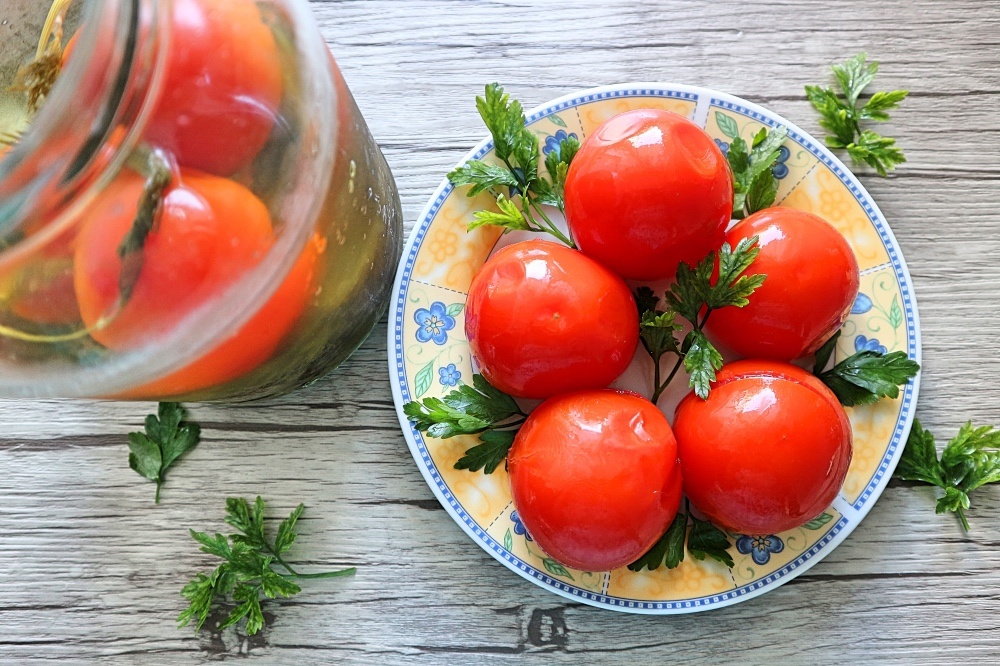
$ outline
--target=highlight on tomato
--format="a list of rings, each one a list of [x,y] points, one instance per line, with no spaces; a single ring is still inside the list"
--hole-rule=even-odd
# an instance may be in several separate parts
[[[797,527],[820,515],[833,502],[844,482],[852,457],[852,429],[845,411],[831,391],[815,376],[791,364],[768,361],[738,361],[723,367],[706,401],[691,393],[677,407],[674,423],[685,493],[696,508],[718,526],[747,535],[771,535]]]
[[[629,564],[646,552],[663,535],[677,513],[681,498],[681,477],[675,440],[667,419],[651,402],[634,394],[609,390],[573,392],[549,399],[533,411],[517,435],[507,459],[514,505],[528,533],[547,554],[568,566],[587,571],[605,571]]]
[[[540,240],[529,240],[508,246],[489,259],[473,280],[466,305],[465,331],[474,357],[482,373],[493,386],[515,397],[545,398],[571,390],[606,387],[628,367],[638,343],[638,314],[633,297],[624,281],[606,268],[577,251],[556,243]]]
[[[852,248],[841,234],[821,217],[793,208],[776,207],[763,210],[742,220],[727,232],[725,241],[734,247],[743,239],[758,236],[760,252],[749,271],[768,275],[764,284],[756,290],[746,307],[721,309],[712,313],[706,328],[712,337],[742,356],[789,361],[815,352],[844,324],[856,299],[859,289],[859,267]]]
[[[155,111],[146,128],[145,137],[147,141],[172,153],[181,165],[217,175],[230,175],[253,159],[265,144],[275,124],[282,95],[282,74],[280,57],[272,31],[264,22],[254,0],[173,0],[171,38],[162,90]]]
[[[75,292],[83,320],[95,340],[114,351],[137,349],[154,337],[168,333],[199,308],[222,294],[263,260],[276,241],[270,216],[264,204],[245,187],[231,180],[183,169],[165,191],[158,220],[141,249],[141,267],[127,299],[121,292],[123,262],[117,250],[133,225],[144,184],[143,178],[131,172],[123,173],[88,210],[76,244],[74,267]],[[145,388],[141,392],[173,395],[208,387],[242,376],[268,359],[301,315],[309,299],[318,250],[317,244],[310,242],[275,293],[243,327],[196,362]]]
[[[608,120],[585,139],[571,165],[565,186],[566,219],[579,250],[627,279],[650,280],[673,278],[680,261],[693,265],[722,244],[723,234],[732,217],[733,183],[728,162],[707,132],[677,113],[654,109],[641,109],[623,113]]]

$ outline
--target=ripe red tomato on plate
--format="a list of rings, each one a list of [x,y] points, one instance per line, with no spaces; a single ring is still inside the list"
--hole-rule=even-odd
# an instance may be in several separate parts
[[[74,265],[74,284],[81,315],[95,340],[113,350],[132,350],[172,331],[195,311],[219,296],[263,260],[275,242],[270,216],[264,204],[243,186],[229,179],[183,170],[166,191],[157,224],[144,243],[141,269],[130,297],[116,313],[122,262],[116,251],[133,224],[144,181],[134,173],[124,174],[104,191],[88,212],[77,240]],[[311,242],[273,295],[246,325],[202,358],[157,383],[147,394],[171,395],[209,387],[245,374],[269,358],[300,316],[307,302],[318,253]]]
[[[797,527],[820,515],[832,502],[842,486],[852,459],[852,430],[845,411],[831,391],[815,376],[791,364],[763,361],[739,361],[723,367],[706,401],[691,393],[678,405],[674,423],[686,496],[713,524],[748,535],[771,535]]]
[[[219,175],[229,175],[254,158],[266,142],[275,123],[282,94],[282,75],[280,58],[274,37],[253,0],[173,0],[171,38],[161,95],[145,133],[148,142],[172,152],[180,165]]]
[[[545,401],[533,412],[518,433],[507,459],[514,504],[528,533],[546,553],[567,566],[586,571],[605,571],[629,564],[646,552],[664,533],[677,513],[681,497],[681,480],[674,437],[666,418],[650,401],[632,394],[606,390],[569,393]]]
[[[711,336],[742,356],[789,361],[813,353],[841,327],[849,314],[859,292],[859,268],[852,249],[844,237],[822,218],[807,212],[790,208],[776,207],[761,211],[740,222],[727,232],[725,241],[734,246],[743,239],[758,236],[760,253],[747,272],[767,274],[764,284],[756,290],[745,308],[726,308],[713,312],[706,327]]]
[[[565,214],[573,237],[581,251],[627,279],[654,280],[674,277],[679,262],[694,264],[719,247],[732,215],[733,185],[729,164],[715,143],[701,128],[679,114],[655,109],[641,109],[620,114],[605,122],[583,142],[570,167],[565,187]]]
[[[606,387],[629,366],[638,342],[638,312],[628,286],[615,274],[577,251],[549,241],[529,240],[506,247],[489,259],[473,280],[467,300],[465,330],[472,352],[481,372],[492,385],[514,397],[545,398],[570,390]]]

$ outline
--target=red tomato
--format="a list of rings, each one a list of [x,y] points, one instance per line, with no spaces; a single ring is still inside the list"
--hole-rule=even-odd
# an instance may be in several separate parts
[[[609,390],[569,393],[545,401],[531,414],[516,437],[507,459],[514,504],[529,534],[545,552],[567,566],[586,571],[605,571],[629,564],[646,552],[664,533],[677,513],[682,493],[676,443],[666,418],[654,405],[644,398]]]
[[[131,297],[119,313],[113,313],[119,296],[120,259],[116,250],[132,225],[144,180],[134,174],[124,175],[109,188],[88,212],[77,243],[74,271],[74,284],[82,318],[98,342],[113,350],[135,349],[172,330],[197,309],[215,299],[263,259],[275,242],[268,209],[247,189],[234,181],[184,170],[166,193],[156,227],[148,236],[143,251],[143,263]],[[269,358],[299,317],[307,301],[317,251],[308,247],[277,291],[249,323],[194,364],[153,385],[163,396],[212,386],[245,374]]]
[[[713,337],[742,356],[789,361],[814,352],[840,328],[849,314],[859,291],[859,268],[852,249],[843,236],[823,219],[810,213],[789,208],[778,207],[760,211],[737,224],[726,234],[726,241],[733,246],[745,238],[759,236],[760,254],[747,272],[767,274],[766,282],[749,298],[749,305],[743,308],[724,308],[712,313],[706,328]]]
[[[473,280],[467,302],[465,329],[473,355],[486,379],[497,388],[511,395],[528,398],[545,398],[570,390],[605,387],[617,378],[629,365],[638,342],[638,316],[635,303],[627,285],[610,271],[575,250],[548,241],[531,240],[511,245],[490,258]]]
[[[728,163],[712,139],[700,128],[679,114],[660,110],[644,109],[623,113],[603,123],[583,143],[570,168],[565,188],[565,209],[570,230],[580,250],[627,279],[654,280],[674,277],[679,262],[694,264],[719,247],[732,214],[733,184]]]
[[[251,160],[265,144],[274,125],[282,93],[282,75],[280,58],[272,32],[264,22],[254,0],[173,0],[173,16],[166,74],[156,109],[146,129],[147,140],[172,152],[181,165],[220,175],[229,175]]]
[[[835,498],[844,481],[852,458],[852,430],[845,411],[833,394],[819,379],[798,367],[779,362],[741,361],[729,364],[720,371],[707,401],[691,393],[678,406],[674,423],[686,495],[699,510],[720,527],[750,535],[771,535],[797,527],[820,515]]]

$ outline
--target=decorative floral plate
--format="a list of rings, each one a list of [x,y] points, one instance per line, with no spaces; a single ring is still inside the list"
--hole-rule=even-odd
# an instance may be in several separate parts
[[[390,373],[395,404],[406,440],[423,475],[443,506],[476,543],[513,571],[556,594],[599,607],[641,613],[666,614],[693,612],[737,603],[773,589],[815,564],[837,546],[862,520],[887,484],[911,427],[918,389],[917,379],[907,386],[899,398],[848,410],[854,433],[854,458],[841,494],[826,512],[803,527],[776,535],[732,535],[734,567],[688,557],[674,570],[590,572],[568,569],[546,555],[526,532],[512,504],[508,478],[502,467],[490,475],[453,469],[456,462],[477,438],[432,439],[413,428],[402,412],[404,402],[444,394],[463,382],[471,382],[474,366],[464,334],[463,312],[471,279],[495,249],[524,237],[489,228],[465,231],[474,211],[492,206],[492,194],[466,197],[467,187],[457,191],[445,180],[431,199],[410,235],[396,279],[388,339]],[[861,269],[861,290],[835,353],[838,360],[861,349],[904,350],[917,362],[921,354],[918,315],[910,277],[898,246],[881,212],[852,173],[821,143],[774,113],[738,98],[703,88],[668,84],[631,84],[599,88],[560,98],[527,114],[528,127],[538,135],[545,153],[569,133],[582,140],[606,119],[630,109],[655,107],[683,114],[705,129],[725,152],[737,135],[749,140],[761,126],[785,125],[790,130],[774,172],[780,183],[778,203],[818,214],[838,228],[854,249]],[[651,394],[651,360],[638,353],[630,369],[614,385]],[[685,388],[680,380],[659,405],[670,416]],[[487,139],[470,152],[465,159],[491,159],[493,143]]]

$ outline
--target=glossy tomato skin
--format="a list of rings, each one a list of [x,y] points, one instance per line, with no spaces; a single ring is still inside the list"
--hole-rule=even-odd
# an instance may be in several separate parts
[[[759,236],[760,253],[747,272],[767,274],[764,284],[756,290],[745,308],[726,308],[713,312],[706,327],[711,336],[744,357],[789,361],[813,353],[840,328],[848,316],[859,292],[859,268],[852,249],[844,237],[822,218],[807,212],[789,208],[776,207],[761,211],[745,219],[728,231],[725,241],[734,246],[745,238]]]
[[[115,351],[135,350],[176,329],[193,312],[217,298],[264,259],[276,241],[269,214],[264,204],[243,186],[231,180],[183,169],[166,191],[156,226],[145,241],[140,273],[125,307],[116,312],[122,263],[116,251],[132,225],[145,179],[133,173],[124,173],[103,193],[88,211],[76,243],[73,282],[80,313],[94,340]],[[173,395],[213,386],[245,374],[269,358],[297,320],[308,301],[317,253],[309,245],[271,298],[247,324],[227,340],[222,340],[204,357],[135,395]]]
[[[282,93],[281,63],[273,34],[263,21],[254,0],[173,0],[173,16],[165,79],[156,108],[146,130],[146,140],[172,152],[181,165],[217,175],[230,175],[255,157],[267,140],[274,125]]]
[[[820,515],[832,502],[842,486],[852,458],[852,430],[845,411],[831,391],[814,376],[791,364],[767,361],[739,361],[723,367],[707,401],[690,394],[678,406],[674,423],[686,495],[695,506],[718,526],[748,535],[771,535],[797,527]]]
[[[661,110],[643,109],[630,111],[609,119],[584,141],[571,166],[565,188],[566,217],[574,239],[581,251],[628,279],[651,280],[673,278],[679,262],[694,264],[719,247],[732,214],[733,186],[729,165],[716,144],[701,128],[679,114]]]
[[[603,390],[570,393],[551,398],[533,412],[519,432],[508,457],[508,468],[515,507],[529,534],[546,553],[567,566],[586,571],[605,571],[629,564],[646,552],[664,533],[677,513],[681,497],[681,480],[675,440],[665,416],[646,399],[622,392]]]
[[[546,398],[566,391],[589,388],[605,388],[629,366],[638,342],[638,316],[634,300],[627,285],[613,273],[577,251],[549,241],[529,240],[506,247],[490,258],[473,280],[466,306],[465,330],[473,355],[486,379],[497,388],[513,396],[528,398]]]

